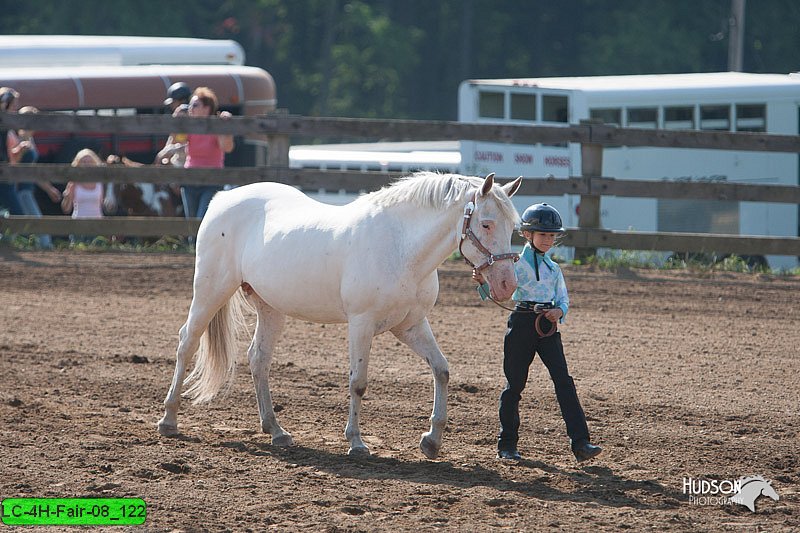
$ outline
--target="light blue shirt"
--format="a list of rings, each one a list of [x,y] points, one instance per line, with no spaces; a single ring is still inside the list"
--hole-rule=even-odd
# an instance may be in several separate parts
[[[515,263],[515,273],[517,281],[517,288],[511,297],[515,301],[527,301],[543,303],[552,302],[563,311],[562,322],[566,316],[569,308],[569,298],[563,274],[559,266],[546,254],[535,253],[530,243],[526,243],[520,256],[520,260]],[[484,284],[479,289],[480,297],[485,300],[489,294],[488,284]],[[535,261],[538,266],[539,280],[537,281]]]

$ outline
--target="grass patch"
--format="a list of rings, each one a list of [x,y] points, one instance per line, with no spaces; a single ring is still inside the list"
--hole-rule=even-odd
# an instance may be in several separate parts
[[[603,270],[616,271],[622,269],[630,269],[635,268],[657,270],[685,270],[699,274],[708,274],[714,272],[731,272],[795,276],[800,275],[800,267],[790,270],[774,271],[764,264],[754,260],[735,255],[719,256],[702,254],[682,255],[676,254],[664,260],[663,255],[655,252],[619,250],[607,253],[602,256],[592,256],[582,261],[573,259],[572,264],[579,265],[591,265]]]
[[[183,253],[194,253],[194,244],[189,244],[188,239],[174,236],[166,236],[159,238],[132,238],[118,239],[113,236],[97,236],[71,242],[67,239],[53,238],[53,250],[67,250],[101,252],[112,252],[162,253],[166,252]],[[0,237],[0,245],[23,251],[41,250],[38,239],[36,235],[12,235],[7,232]]]
[[[600,256],[591,256],[582,261],[577,259],[570,262],[556,254],[552,256],[555,263],[591,266],[604,270],[615,271],[630,269],[673,270],[684,270],[702,275],[714,272],[731,272],[765,274],[788,276],[800,276],[800,267],[785,271],[774,271],[764,265],[756,264],[740,256],[731,255],[720,258],[710,255],[674,255],[665,260],[662,253],[641,251],[615,250]],[[145,253],[160,253],[169,252],[194,254],[195,248],[186,238],[171,236],[148,239],[143,238],[119,240],[113,237],[98,236],[88,241],[71,243],[71,241],[53,238],[53,249],[100,252],[115,251]],[[7,246],[17,250],[39,250],[38,239],[35,235],[11,235],[7,232],[0,237],[0,246]],[[463,256],[456,250],[448,257],[447,261],[463,261]]]

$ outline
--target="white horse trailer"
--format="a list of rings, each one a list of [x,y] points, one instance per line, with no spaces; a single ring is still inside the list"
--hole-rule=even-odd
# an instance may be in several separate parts
[[[0,35],[0,68],[99,66],[172,65],[244,65],[245,55],[242,46],[233,40],[165,37],[55,35]]]
[[[462,122],[567,126],[588,118],[627,128],[706,130],[797,135],[800,104],[800,74],[709,73],[517,79],[465,80],[458,89],[458,120]],[[612,230],[667,231],[777,236],[798,236],[798,206],[773,203],[603,197],[601,201],[601,226]],[[709,181],[798,186],[798,154],[624,146],[604,148],[602,175],[619,179]],[[580,145],[571,143],[556,145],[516,145],[500,143],[465,141],[461,143],[462,173],[477,175],[493,172],[505,177],[565,177],[581,175]],[[546,201],[559,209],[567,226],[576,226],[579,197],[566,195],[559,197],[514,197],[519,210],[534,201]],[[771,268],[797,268],[797,256],[767,256]]]
[[[461,158],[458,141],[432,142],[393,142],[299,145],[292,145],[289,150],[289,167],[299,169],[338,170],[384,172],[395,172],[407,174],[418,171],[429,171],[445,173],[459,173]],[[316,191],[304,191],[312,197],[323,202],[338,205],[343,205],[355,199],[356,195],[339,190],[320,189]]]

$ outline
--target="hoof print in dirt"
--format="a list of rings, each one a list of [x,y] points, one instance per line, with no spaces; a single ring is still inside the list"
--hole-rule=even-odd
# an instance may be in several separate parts
[[[188,465],[182,464],[175,462],[168,462],[164,463],[161,463],[160,466],[163,469],[171,473],[178,474],[185,474],[190,473],[191,469]]]

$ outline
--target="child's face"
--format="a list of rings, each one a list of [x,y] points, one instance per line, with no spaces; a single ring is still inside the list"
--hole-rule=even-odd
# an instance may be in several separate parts
[[[543,252],[549,251],[553,246],[557,234],[553,232],[532,232],[526,231],[525,236],[532,244],[537,249]]]

